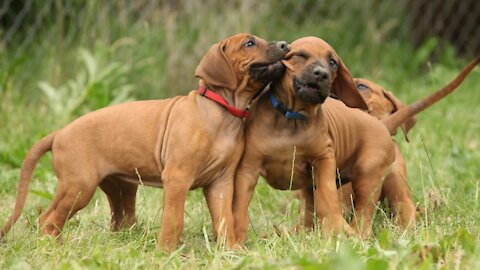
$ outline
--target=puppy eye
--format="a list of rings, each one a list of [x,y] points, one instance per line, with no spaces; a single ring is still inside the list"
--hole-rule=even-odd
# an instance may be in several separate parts
[[[357,86],[357,89],[360,90],[365,90],[369,88],[365,85],[361,83],[360,82]]]
[[[255,42],[254,40],[250,40],[248,41],[243,45],[246,47],[251,47],[257,44]]]
[[[291,56],[295,57],[300,58],[303,60],[309,59],[308,58],[308,56],[306,54],[302,53],[296,53]]]
[[[330,59],[329,61],[329,65],[333,68],[336,69],[338,65],[336,61],[334,59]]]

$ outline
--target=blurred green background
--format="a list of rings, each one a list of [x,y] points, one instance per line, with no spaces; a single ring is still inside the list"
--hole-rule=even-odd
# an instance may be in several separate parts
[[[12,111],[28,113],[31,109],[44,123],[39,130],[52,130],[89,111],[109,105],[134,99],[163,98],[185,93],[197,87],[194,70],[201,57],[213,43],[239,32],[250,32],[269,40],[285,40],[290,42],[300,37],[313,35],[323,38],[335,48],[355,77],[369,78],[393,91],[406,102],[411,102],[420,96],[416,89],[429,82],[427,76],[434,65],[453,71],[459,70],[473,55],[480,53],[480,37],[477,33],[480,26],[480,2],[474,0],[416,1],[370,0],[345,0],[329,1],[299,0],[261,1],[181,0],[177,1],[131,0],[92,1],[74,0],[3,0],[0,4],[0,128],[7,128],[6,123],[17,122]],[[15,128],[20,129],[23,124],[17,123]]]
[[[239,32],[250,32],[270,40],[282,40],[291,41],[299,37],[310,35],[322,37],[333,45],[355,76],[362,76],[386,82],[394,88],[402,85],[401,81],[414,76],[421,76],[429,60],[451,67],[458,67],[465,62],[457,56],[468,57],[480,49],[474,34],[479,25],[479,12],[473,13],[475,1],[403,1],[357,0],[319,1],[308,0],[252,1],[189,0],[169,1],[134,0],[91,1],[73,0],[55,0],[33,1],[3,0],[0,6],[0,92],[4,95],[8,94],[17,101],[42,102],[50,98],[47,88],[53,91],[87,91],[87,93],[75,93],[83,99],[82,104],[92,109],[108,104],[112,99],[139,98],[162,98],[177,94],[183,94],[197,86],[193,71],[200,58],[213,43]]]

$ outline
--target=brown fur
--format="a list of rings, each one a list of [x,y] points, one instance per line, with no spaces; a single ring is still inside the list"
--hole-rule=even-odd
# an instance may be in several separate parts
[[[413,202],[410,190],[407,181],[407,177],[406,166],[404,158],[400,151],[399,145],[395,143],[395,155],[396,159],[390,172],[383,182],[380,200],[387,199],[392,210],[392,214],[396,217],[397,222],[405,229],[409,226],[414,226],[415,222],[416,208]],[[369,114],[380,120],[387,117],[399,109],[404,107],[403,103],[394,96],[393,93],[385,91],[382,87],[368,80],[357,78],[355,82],[360,93],[369,107]],[[351,183],[343,184],[339,189],[338,193],[342,203],[342,207],[348,211],[352,211],[355,201],[355,197]],[[402,125],[406,139],[407,137],[407,132],[413,127],[416,122],[416,118],[411,118]],[[361,85],[367,88],[364,89],[359,88]]]
[[[266,94],[261,96],[253,108],[252,117],[247,123],[246,136],[246,148],[235,177],[234,209],[236,237],[239,242],[245,241],[248,224],[248,206],[260,174],[272,187],[283,190],[300,189],[310,200],[304,203],[307,214],[304,221],[308,226],[313,224],[312,213],[316,213],[322,224],[322,230],[328,234],[345,232],[349,235],[353,233],[352,227],[343,218],[335,181],[338,167],[345,179],[351,181],[357,198],[356,213],[351,225],[363,235],[371,234],[370,220],[375,209],[375,203],[378,199],[383,178],[394,159],[394,146],[389,133],[379,121],[361,110],[347,107],[340,101],[328,98],[323,102],[311,102],[297,96],[308,94],[312,97],[328,95],[330,91],[354,106],[367,108],[357,90],[350,74],[331,46],[319,38],[308,37],[297,40],[291,44],[290,51],[283,62],[287,66],[287,71],[282,79],[273,82],[271,89],[276,97],[290,109],[304,114],[308,119],[302,120],[288,119],[272,107]],[[314,76],[317,69],[327,72],[327,81]],[[292,173],[292,154],[295,148],[296,155]],[[294,85],[296,80],[301,82],[301,88]],[[332,66],[331,59],[337,63],[337,67]],[[340,95],[337,85],[341,85],[342,92]]]
[[[411,112],[402,116],[404,118],[408,118],[400,125],[408,142],[407,134],[416,122],[415,113],[420,111],[432,105],[456,89],[474,67],[479,63],[480,59],[475,59],[464,68],[454,80],[440,90],[423,99],[422,108],[417,106],[414,113],[410,106],[405,106],[393,93],[386,91],[383,87],[368,80],[359,78],[355,79],[357,88],[368,106],[368,113],[380,120],[387,121],[391,115],[402,109]],[[407,173],[405,160],[400,150],[399,145],[395,142],[395,153],[396,159],[390,173],[385,179],[382,188],[380,199],[385,199],[388,201],[394,216],[399,225],[404,229],[415,225],[416,208],[413,202],[407,179]],[[348,209],[350,212],[355,204],[355,196],[351,182],[340,187],[339,192],[343,208]]]
[[[165,250],[170,250],[175,247],[180,238],[183,226],[185,200],[189,189],[203,188],[212,219],[215,234],[221,239],[225,239],[228,246],[232,247],[236,245],[233,229],[233,218],[231,210],[234,172],[244,149],[244,120],[230,114],[222,107],[193,90],[186,96],[180,96],[168,99],[132,102],[106,108],[84,115],[63,128],[49,135],[35,144],[26,157],[22,167],[16,204],[14,212],[1,231],[1,236],[5,235],[18,218],[24,205],[31,176],[38,159],[47,151],[53,151],[53,164],[58,180],[56,195],[51,205],[40,218],[40,227],[44,234],[58,236],[67,219],[88,204],[97,186],[101,187],[108,197],[112,212],[112,228],[117,229],[123,225],[131,226],[135,221],[135,195],[140,176],[144,185],[163,187],[164,193],[162,222],[157,246]],[[200,84],[219,94],[232,105],[238,108],[245,108],[257,91],[283,70],[280,62],[287,49],[249,34],[239,34],[212,46],[197,67],[196,74],[200,79]],[[247,41],[256,41],[254,46],[245,46]]]

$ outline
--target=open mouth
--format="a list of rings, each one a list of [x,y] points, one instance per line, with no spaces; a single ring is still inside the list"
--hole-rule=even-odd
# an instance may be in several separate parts
[[[328,91],[326,91],[320,86],[316,83],[305,83],[296,78],[294,78],[293,83],[294,89],[297,96],[303,100],[307,102],[314,103],[323,103],[328,96]]]
[[[302,83],[296,78],[294,78],[294,86],[296,91],[320,91],[319,86],[315,83]]]
[[[281,61],[273,61],[275,62],[267,63],[255,63],[251,65],[250,64],[249,70],[251,77],[258,81],[264,82],[268,82],[282,75],[285,68]]]

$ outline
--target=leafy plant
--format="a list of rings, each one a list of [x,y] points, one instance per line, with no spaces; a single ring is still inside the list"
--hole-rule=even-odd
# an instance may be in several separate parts
[[[48,82],[40,82],[38,86],[44,94],[52,111],[59,116],[69,117],[83,113],[88,111],[115,104],[132,100],[131,93],[134,90],[133,85],[127,83],[123,76],[129,71],[127,66],[117,62],[106,64],[98,60],[87,49],[79,49],[79,59],[83,66],[74,79],[69,80],[64,84],[56,87]]]

